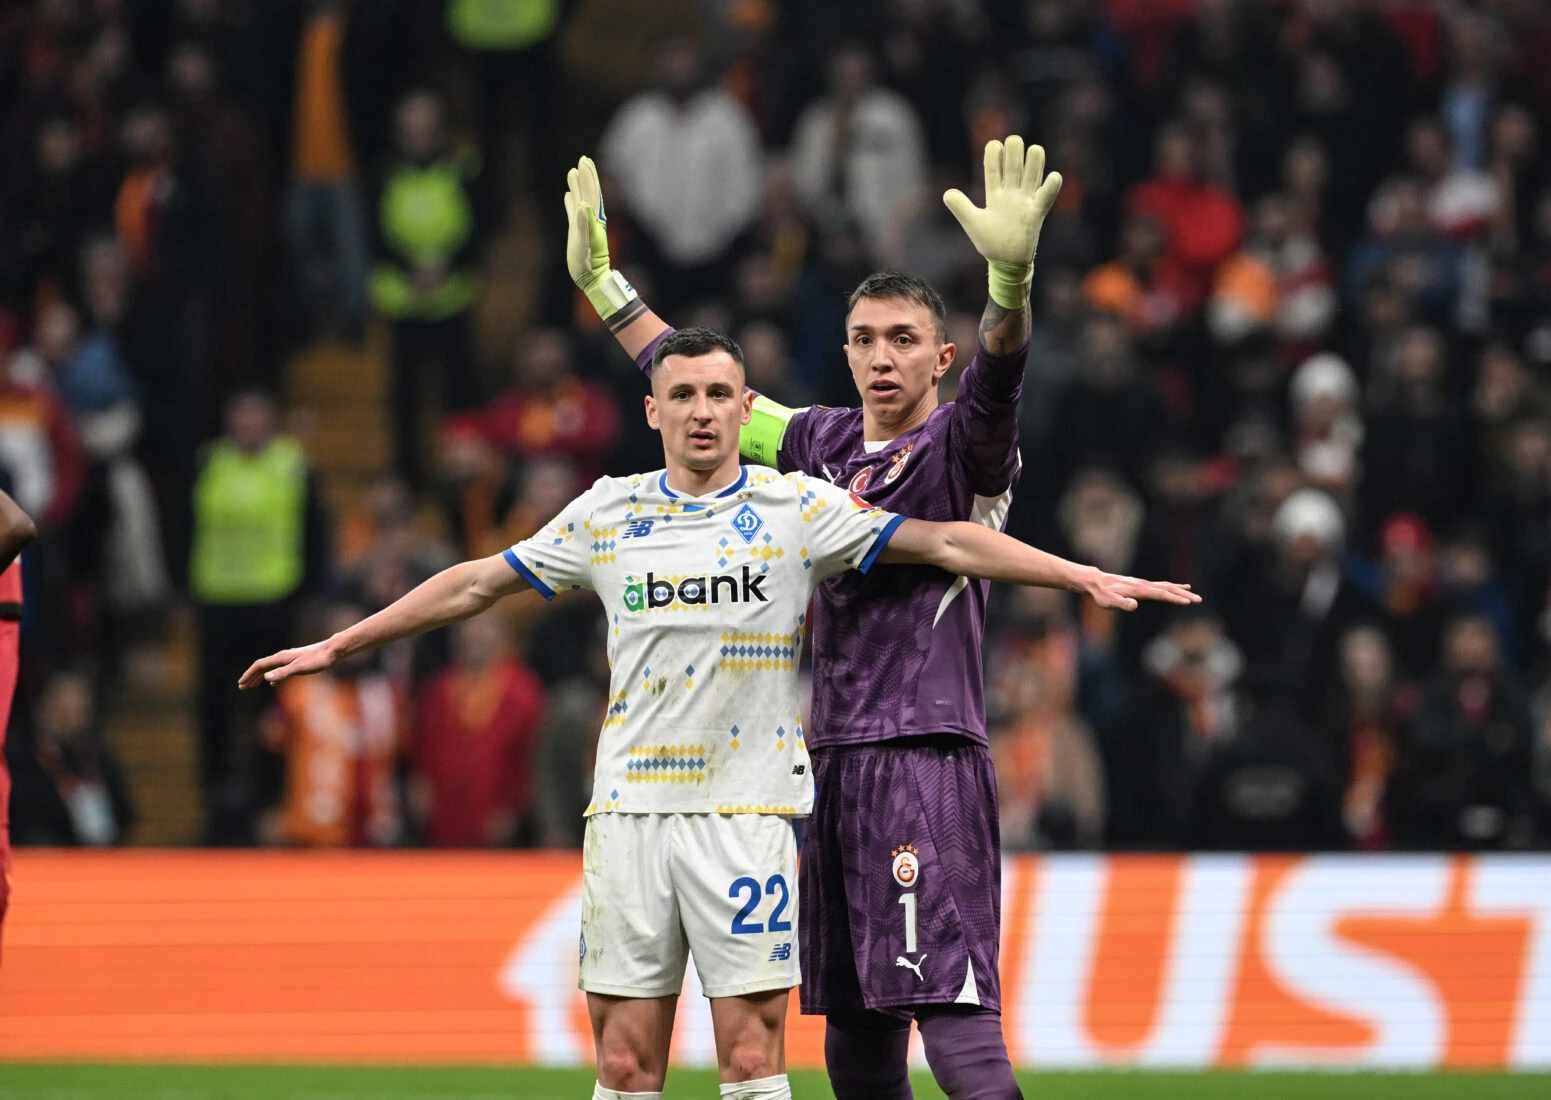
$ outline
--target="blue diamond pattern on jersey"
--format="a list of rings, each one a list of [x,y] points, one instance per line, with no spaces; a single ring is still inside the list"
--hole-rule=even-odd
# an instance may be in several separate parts
[[[720,647],[720,656],[744,659],[769,658],[791,661],[796,659],[797,647],[788,645],[756,645],[728,644]]]
[[[731,524],[736,533],[744,540],[746,544],[751,544],[763,526],[763,520],[750,504],[744,503],[733,516]]]
[[[633,757],[626,763],[626,769],[632,776],[662,772],[700,771],[708,765],[706,759],[698,754],[678,755],[670,755],[662,753]]]

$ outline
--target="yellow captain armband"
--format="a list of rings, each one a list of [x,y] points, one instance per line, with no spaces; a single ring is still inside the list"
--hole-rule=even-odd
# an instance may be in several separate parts
[[[803,410],[785,407],[760,394],[754,398],[750,422],[740,429],[740,453],[742,457],[752,462],[771,467],[777,467],[779,450],[787,428],[793,417]]]

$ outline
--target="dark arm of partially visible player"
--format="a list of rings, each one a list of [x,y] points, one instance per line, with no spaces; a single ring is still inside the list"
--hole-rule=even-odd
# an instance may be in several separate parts
[[[22,550],[37,537],[37,527],[29,515],[4,491],[0,489],[0,573],[10,567]]]
[[[351,656],[460,621],[485,611],[501,598],[530,588],[528,581],[510,566],[502,553],[485,558],[461,563],[436,574],[387,607],[331,637],[308,646],[284,650],[254,662],[240,677],[239,688],[252,688],[263,682],[277,684],[292,676],[323,671]]]
[[[968,522],[939,523],[906,518],[894,531],[878,560],[884,564],[929,564],[962,576],[1025,586],[1061,589],[1089,596],[1102,607],[1134,611],[1140,599],[1184,605],[1199,603],[1201,598],[1189,590],[1189,585],[1149,581],[1106,573],[1092,566],[1084,566],[1034,548],[991,528]]]

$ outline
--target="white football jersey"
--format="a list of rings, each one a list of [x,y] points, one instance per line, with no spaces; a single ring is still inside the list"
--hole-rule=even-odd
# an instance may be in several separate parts
[[[670,490],[665,471],[624,478],[601,478],[539,533],[504,552],[508,563],[547,599],[563,588],[596,590],[607,614],[611,689],[596,756],[593,798],[587,812],[808,814],[812,803],[812,777],[801,723],[797,671],[810,597],[821,579],[850,567],[866,572],[903,518],[856,501],[845,491],[818,478],[743,467],[732,486],[695,498]]]

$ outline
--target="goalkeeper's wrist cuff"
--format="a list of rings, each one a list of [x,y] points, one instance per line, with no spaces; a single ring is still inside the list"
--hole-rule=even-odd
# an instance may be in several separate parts
[[[618,271],[611,268],[595,279],[589,279],[578,284],[601,319],[606,320],[638,298],[637,292]]]
[[[1033,265],[1018,265],[989,261],[989,296],[998,305],[1010,310],[1019,310],[1028,303],[1033,273]]]

